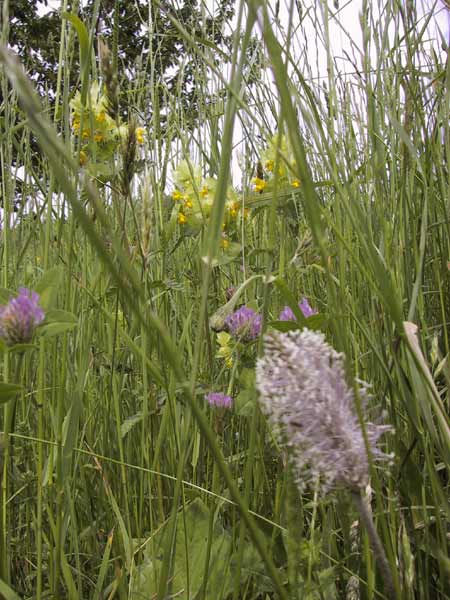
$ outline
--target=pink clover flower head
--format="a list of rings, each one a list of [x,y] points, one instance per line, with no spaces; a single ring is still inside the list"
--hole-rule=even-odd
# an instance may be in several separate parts
[[[19,288],[19,293],[17,297],[13,298],[5,305],[0,306],[0,337],[10,346],[21,343],[27,343],[31,341],[36,327],[43,321],[45,314],[39,303],[40,298],[39,294],[26,288]]]
[[[313,315],[318,314],[317,310],[312,308],[306,298],[302,298],[298,305],[303,314],[305,318],[307,318]],[[296,319],[294,314],[292,310],[289,306],[285,306],[280,314],[279,319],[281,321],[295,321]]]
[[[258,314],[252,309],[246,306],[242,306],[234,312],[226,317],[225,324],[230,334],[244,342],[249,342],[255,340],[259,335],[261,331],[262,321],[262,316]]]
[[[210,406],[225,408],[230,409],[233,403],[233,399],[229,396],[221,392],[209,392],[205,397]]]
[[[343,354],[337,352],[326,342],[323,334],[305,329],[300,332],[272,332],[265,337],[265,350],[256,367],[256,384],[262,409],[282,443],[289,449],[297,484],[301,490],[308,484],[317,485],[322,492],[341,486],[354,490],[364,488],[369,479],[369,465],[364,438],[359,420],[354,409],[354,391],[346,384]],[[387,461],[392,458],[376,446],[380,436],[391,428],[387,426],[365,422],[369,450],[374,461]],[[367,384],[358,391],[364,402],[368,399]]]

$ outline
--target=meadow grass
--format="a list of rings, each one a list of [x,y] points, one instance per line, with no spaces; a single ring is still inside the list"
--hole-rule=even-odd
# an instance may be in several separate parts
[[[341,30],[348,48],[345,61],[335,58],[329,26],[339,21],[339,10],[322,1],[307,6],[292,1],[282,8],[256,1],[236,4],[236,34],[229,64],[217,62],[217,48],[173,22],[191,50],[198,118],[193,124],[180,99],[158,81],[152,52],[142,57],[142,71],[130,82],[114,53],[101,69],[93,25],[66,15],[61,21],[61,53],[55,103],[36,96],[18,61],[2,46],[1,178],[2,184],[1,304],[23,286],[38,291],[48,316],[30,347],[2,348],[0,400],[2,405],[0,537],[0,598],[93,598],[288,599],[388,598],[386,582],[348,488],[321,495],[314,485],[299,492],[286,453],[260,411],[255,388],[255,359],[265,351],[262,332],[254,341],[221,350],[215,328],[230,297],[262,314],[262,331],[274,329],[281,309],[289,303],[304,324],[295,303],[305,296],[319,314],[306,323],[323,330],[330,344],[345,355],[349,384],[356,378],[371,383],[370,416],[394,427],[382,442],[394,458],[390,468],[373,466],[365,500],[392,572],[397,598],[450,598],[448,471],[450,464],[450,426],[448,414],[449,210],[449,68],[438,42],[430,50],[424,25],[411,3],[364,1],[360,19],[363,46],[359,54],[349,31]],[[92,82],[107,78],[108,67],[119,82],[120,121],[133,123],[104,163],[94,152],[84,164],[82,138],[74,128],[73,98],[80,91],[81,130],[90,117]],[[182,223],[172,196],[175,167],[186,158],[214,180],[214,205],[198,227]],[[263,179],[261,194],[255,188],[257,165],[275,132],[289,140]],[[242,209],[222,237],[222,224],[227,218],[230,176]],[[204,396],[211,390],[233,396],[232,410],[211,407]],[[80,84],[75,91],[66,82],[80,51]],[[312,27],[318,39],[317,62],[311,63]],[[22,173],[22,202],[17,204],[17,177]],[[324,56],[328,76],[316,78]],[[162,35],[149,22],[148,39]],[[145,129],[143,144],[137,144],[137,126]],[[109,84],[110,113],[116,90]],[[3,20],[3,43],[7,42],[8,24]],[[108,162],[108,177],[98,170]],[[18,394],[6,384],[21,384]]]

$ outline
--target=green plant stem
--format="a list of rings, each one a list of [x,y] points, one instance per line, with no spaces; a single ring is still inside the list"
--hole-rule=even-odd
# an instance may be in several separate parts
[[[374,525],[373,520],[365,500],[361,492],[357,491],[352,491],[351,496],[360,516],[362,522],[367,532],[373,552],[383,577],[386,596],[389,600],[401,599],[399,591],[396,587],[389,562],[388,562],[384,548]]]

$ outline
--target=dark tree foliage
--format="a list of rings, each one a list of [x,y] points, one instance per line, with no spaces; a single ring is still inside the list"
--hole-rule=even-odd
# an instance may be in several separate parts
[[[36,84],[41,94],[49,90],[55,90],[59,56],[61,20],[59,14],[55,12],[51,12],[43,16],[38,15],[38,4],[47,5],[47,1],[38,2],[38,0],[15,0],[9,3],[10,21],[10,32],[9,36],[10,46],[18,53],[25,68]]]
[[[136,73],[149,68],[149,56],[151,52],[156,70],[156,81],[163,82],[170,93],[181,89],[183,106],[189,109],[190,116],[195,114],[195,52],[180,35],[170,18],[176,19],[200,44],[204,41],[215,44],[224,51],[217,53],[217,61],[226,61],[231,47],[231,36],[224,33],[226,24],[230,24],[234,11],[234,0],[221,0],[214,15],[203,19],[198,0],[162,1],[158,7],[150,0],[137,0],[130,2],[111,0],[102,0],[94,27],[94,39],[101,35],[116,55],[119,80],[125,78],[133,80]],[[60,44],[61,18],[59,12],[53,11],[43,16],[38,15],[38,5],[44,3],[37,0],[14,0],[10,5],[10,44],[18,53],[24,65],[42,95],[53,98],[56,87]],[[93,16],[94,0],[88,0],[79,15],[89,29]],[[78,78],[77,62],[78,56],[76,52],[74,56],[75,63],[71,69],[72,85],[76,85]],[[147,26],[150,19],[153,24],[154,35],[150,47]],[[178,68],[183,61],[183,69]]]
[[[184,113],[184,122],[187,128],[195,128],[199,118],[198,89],[202,88],[202,103],[207,92],[203,81],[197,81],[197,73],[203,71],[197,50],[207,50],[219,69],[230,59],[232,43],[231,29],[235,0],[221,0],[217,2],[215,13],[205,18],[199,0],[163,0],[157,5],[151,0],[101,0],[98,15],[93,16],[95,0],[87,0],[77,14],[93,34],[93,44],[96,52],[99,37],[109,46],[119,85],[119,109],[123,119],[127,119],[129,93],[138,77],[144,87],[139,96],[145,98],[138,119],[142,124],[149,123],[153,117],[152,97],[159,101],[159,126],[163,135],[166,124],[166,113],[163,102],[168,102]],[[62,21],[59,10],[39,15],[38,6],[47,5],[47,0],[15,0],[9,3],[10,22],[9,35],[10,47],[16,52],[40,94],[50,106],[55,102],[58,72]],[[79,88],[78,37],[73,33],[74,44],[70,67],[67,71],[72,95]],[[32,161],[37,168],[41,159],[36,139],[31,135],[28,142]],[[177,20],[195,42],[186,42],[171,19]],[[153,65],[153,90],[148,89],[150,66]],[[256,52],[259,41],[255,38],[249,48],[250,53]],[[247,75],[249,84],[258,76],[252,70]],[[4,107],[3,98],[0,98],[0,117]],[[152,36],[148,32],[148,25],[152,22]],[[210,102],[217,101],[217,94]]]

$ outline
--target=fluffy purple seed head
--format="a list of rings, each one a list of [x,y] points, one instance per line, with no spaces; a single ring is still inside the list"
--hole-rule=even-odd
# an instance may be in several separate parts
[[[228,409],[232,407],[233,401],[231,397],[221,392],[209,392],[205,397],[210,406],[219,407]]]
[[[303,298],[298,305],[304,316],[307,318],[318,313],[318,311],[312,308],[306,298]],[[295,321],[296,319],[294,314],[292,310],[289,306],[285,306],[280,314],[279,319],[281,321]]]
[[[343,354],[338,353],[326,342],[323,334],[305,329],[301,332],[273,332],[265,337],[265,355],[258,360],[256,370],[256,383],[262,408],[284,444],[289,448],[297,481],[301,489],[309,482],[320,486],[323,492],[340,485],[356,490],[363,487],[368,483],[369,468],[365,442],[358,418],[354,411],[354,391],[346,384]],[[390,457],[377,448],[378,438],[390,427],[366,423],[365,427],[370,451],[374,460],[388,460]],[[367,390],[362,387],[360,394],[363,398],[367,397]]]
[[[225,318],[225,324],[230,334],[244,342],[249,342],[255,340],[259,335],[261,331],[262,321],[262,316],[258,314],[252,309],[245,306],[243,306]]]
[[[26,343],[31,341],[35,328],[43,321],[45,314],[39,303],[39,294],[26,288],[19,288],[19,293],[17,297],[11,299],[6,305],[0,306],[0,336],[6,343],[9,346],[20,343]]]

